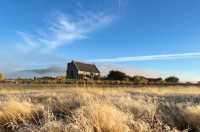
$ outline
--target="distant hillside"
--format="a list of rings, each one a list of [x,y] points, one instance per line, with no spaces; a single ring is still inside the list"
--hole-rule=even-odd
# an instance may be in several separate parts
[[[19,71],[12,73],[11,73],[6,76],[9,78],[18,78],[16,77],[25,78],[30,78],[39,77],[50,76],[55,77],[53,76],[58,76],[65,75],[66,70],[64,69],[66,68],[60,67],[48,67],[50,68],[37,69],[27,70]]]

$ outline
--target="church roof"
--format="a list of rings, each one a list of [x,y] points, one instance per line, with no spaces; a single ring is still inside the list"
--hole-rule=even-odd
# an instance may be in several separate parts
[[[100,72],[96,66],[95,64],[90,64],[76,61],[72,61],[75,65],[78,70],[81,71],[89,72],[96,73],[100,73]]]

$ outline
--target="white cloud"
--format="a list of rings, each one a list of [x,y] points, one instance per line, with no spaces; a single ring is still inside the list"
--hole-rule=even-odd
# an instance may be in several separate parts
[[[103,12],[94,13],[90,12],[78,12],[75,17],[70,17],[61,13],[56,16],[49,24],[48,28],[43,30],[36,34],[32,34],[27,32],[17,31],[17,34],[20,35],[23,41],[19,46],[19,44],[16,46],[24,51],[30,52],[29,51],[37,49],[42,50],[47,50],[54,49],[67,44],[74,42],[74,41],[88,38],[88,35],[94,31],[100,28],[104,27],[112,22],[113,18],[113,16],[112,15],[108,15]]]
[[[90,61],[97,62],[128,62],[143,61],[148,61],[163,60],[181,59],[192,58],[198,58],[196,57],[200,58],[200,52],[192,52],[190,53],[174,54],[164,54],[156,55],[140,56],[136,56],[122,57],[114,58],[102,59],[98,59],[92,60]]]
[[[27,52],[28,52],[34,49],[39,48],[40,45],[39,44],[38,40],[34,38],[35,37],[30,34],[24,32],[18,31],[17,30],[17,34],[22,37],[23,42],[17,43],[17,45],[16,45],[19,50],[26,53]]]

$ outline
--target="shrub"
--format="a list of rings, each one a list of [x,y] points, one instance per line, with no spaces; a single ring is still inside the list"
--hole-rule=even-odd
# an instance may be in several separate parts
[[[120,71],[110,71],[107,77],[108,80],[127,80],[129,77],[124,73]]]
[[[131,78],[131,82],[132,81],[136,84],[146,84],[148,81],[145,77],[141,76],[135,76]]]
[[[148,82],[148,84],[163,84],[164,82],[162,78],[147,78]]]
[[[179,82],[179,78],[174,76],[170,76],[172,77],[168,77],[164,80],[168,83],[174,83],[175,84]]]

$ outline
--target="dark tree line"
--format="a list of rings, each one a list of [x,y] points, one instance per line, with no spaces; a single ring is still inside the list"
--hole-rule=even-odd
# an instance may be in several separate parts
[[[166,79],[158,78],[147,78],[143,76],[132,76],[134,77],[129,76],[126,74],[120,71],[117,71],[113,70],[111,71],[110,71],[106,78],[108,80],[115,80],[124,81],[128,81],[132,82],[136,84],[161,84],[166,83],[171,84],[175,84],[179,83],[179,78],[174,76],[167,77]]]

